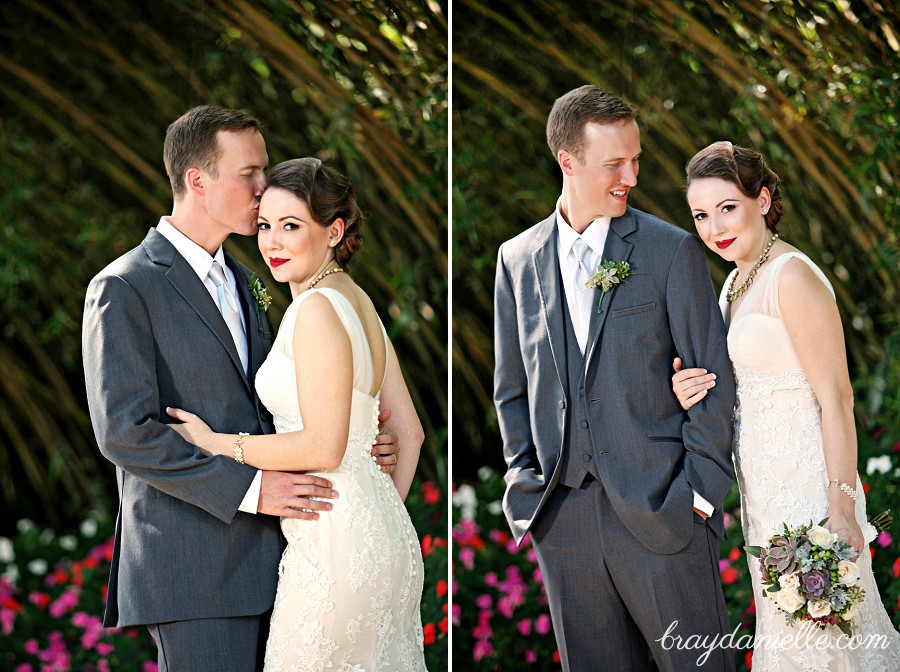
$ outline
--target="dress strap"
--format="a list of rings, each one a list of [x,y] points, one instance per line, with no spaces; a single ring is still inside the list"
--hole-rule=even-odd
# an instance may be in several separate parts
[[[834,298],[835,294],[833,287],[819,267],[806,255],[800,252],[786,252],[772,260],[772,266],[766,276],[766,284],[761,311],[774,317],[781,318],[779,295],[779,285],[780,275],[791,259],[799,259],[810,267],[818,278],[827,288]]]

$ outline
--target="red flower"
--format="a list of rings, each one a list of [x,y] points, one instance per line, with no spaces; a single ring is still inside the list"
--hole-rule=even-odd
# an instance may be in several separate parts
[[[876,550],[874,547],[870,547],[870,553],[872,558],[874,558],[874,557]]]
[[[436,629],[434,623],[426,623],[423,628],[424,640],[424,644],[427,645],[433,644],[436,640]]]
[[[552,657],[554,663],[558,664],[561,662],[560,655],[558,650],[555,650]]]
[[[729,585],[737,581],[738,577],[738,570],[733,567],[727,567],[721,574],[721,579],[724,584]]]
[[[439,622],[438,626],[442,634],[448,634],[448,619],[446,616]],[[446,603],[445,606],[446,608]]]
[[[439,597],[446,595],[448,591],[448,585],[446,581],[442,579],[437,582],[436,588],[436,592]]]
[[[16,600],[10,596],[4,598],[0,604],[3,608],[12,610],[17,612],[21,612],[24,610],[21,604]]]
[[[752,669],[752,649],[745,654],[745,664],[748,669],[748,670]]]
[[[729,552],[728,559],[733,562],[737,561],[743,554],[740,548],[735,547]]]
[[[862,486],[865,494],[868,494],[870,491],[870,487],[868,483],[862,483]]]
[[[42,592],[34,591],[29,596],[29,601],[37,606],[38,610],[43,611],[47,606],[51,600],[50,595]]]
[[[433,550],[433,539],[431,535],[425,535],[422,539],[421,543],[422,553],[423,557],[428,557]]]
[[[424,503],[430,505],[437,505],[440,499],[440,492],[433,483],[425,481],[420,485]]]
[[[900,556],[894,562],[892,568],[892,576],[895,578],[900,578]]]

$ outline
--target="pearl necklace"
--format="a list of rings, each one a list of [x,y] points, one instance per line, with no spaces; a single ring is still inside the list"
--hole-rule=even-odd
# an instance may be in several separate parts
[[[314,278],[314,280],[309,283],[307,287],[307,290],[311,289],[323,279],[329,275],[345,271],[342,267],[334,267],[324,271]]]
[[[728,304],[732,302],[746,292],[752,283],[758,270],[761,266],[769,257],[769,253],[775,241],[779,238],[779,234],[775,234],[768,243],[763,251],[749,272],[747,278],[736,291],[734,287],[738,274],[735,274],[731,281],[726,296]]]

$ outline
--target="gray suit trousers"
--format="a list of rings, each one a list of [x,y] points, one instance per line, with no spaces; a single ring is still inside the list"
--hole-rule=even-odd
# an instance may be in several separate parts
[[[693,537],[685,548],[674,554],[653,554],[631,534],[614,511],[601,483],[589,476],[579,489],[557,485],[531,529],[532,537],[549,600],[552,620],[564,672],[650,672],[649,653],[663,672],[694,670],[733,672],[735,659],[731,651],[717,648],[698,666],[698,660],[707,649],[675,647],[676,635],[684,642],[692,635],[721,639],[728,631],[727,612],[719,585],[718,542],[706,522],[688,509],[684,515],[694,515]]]

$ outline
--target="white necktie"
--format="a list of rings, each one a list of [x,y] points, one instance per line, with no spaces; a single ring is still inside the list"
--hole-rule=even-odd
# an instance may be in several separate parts
[[[582,238],[578,237],[574,242],[572,248],[577,264],[575,279],[576,308],[573,312],[573,326],[580,349],[584,353],[589,329],[592,298],[592,291],[584,286],[592,275],[587,264],[587,260],[590,253],[590,248]]]
[[[230,331],[241,362],[245,372],[247,371],[247,342],[237,304],[233,291],[229,286],[224,270],[217,261],[213,261],[208,274],[210,278],[216,286],[219,308]]]

